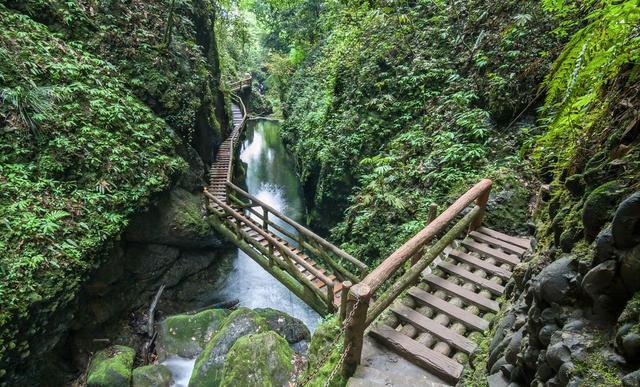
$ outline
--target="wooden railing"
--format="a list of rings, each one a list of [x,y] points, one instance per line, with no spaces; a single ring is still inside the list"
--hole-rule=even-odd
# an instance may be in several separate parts
[[[422,230],[393,253],[359,283],[351,286],[346,303],[346,312],[353,316],[345,327],[345,339],[344,347],[346,351],[343,369],[345,376],[351,376],[360,362],[364,334],[367,327],[406,289],[418,281],[422,272],[461,234],[468,230],[473,230],[481,225],[493,181],[486,179],[478,183],[458,199],[442,213],[434,219]],[[382,295],[374,297],[374,293],[398,271],[407,261],[411,262],[410,268],[392,284],[388,286]],[[447,226],[475,201],[475,206],[446,232]],[[440,238],[434,242],[435,237],[445,232]]]
[[[252,76],[250,75],[241,80],[230,84],[229,85],[230,90],[234,91],[238,90],[243,86],[248,84],[250,85],[252,81]]]

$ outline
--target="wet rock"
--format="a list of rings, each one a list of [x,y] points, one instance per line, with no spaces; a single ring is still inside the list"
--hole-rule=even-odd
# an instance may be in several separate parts
[[[126,241],[150,244],[162,244],[182,248],[197,248],[218,247],[222,245],[220,238],[209,223],[205,219],[203,211],[203,196],[199,194],[193,194],[181,188],[175,188],[160,199],[159,203],[147,212],[134,216],[125,233]]]
[[[194,358],[202,352],[206,345],[220,328],[228,315],[227,311],[220,309],[209,309],[193,315],[177,315],[168,317],[159,324],[157,344],[157,352],[161,361],[172,356],[179,356],[185,358]]]
[[[185,278],[200,272],[207,268],[219,259],[218,253],[215,251],[195,250],[193,251],[186,251],[182,253],[179,259],[175,261],[170,270],[167,271],[159,282],[163,283],[170,288],[180,284]]]
[[[640,244],[640,192],[636,192],[627,198],[618,206],[613,219],[611,227],[614,240],[617,247],[623,249],[632,247],[636,245]]]
[[[585,275],[581,285],[584,291],[590,296],[592,300],[596,300],[599,295],[606,293],[607,290],[611,288],[611,284],[616,276],[616,260],[609,260],[594,267]]]
[[[304,340],[308,341],[311,337],[309,330],[302,321],[283,312],[270,308],[254,309],[257,314],[264,318],[270,329],[276,332],[286,339],[289,344],[297,343]]]
[[[488,368],[492,368],[499,358],[503,356],[505,348],[506,348],[510,341],[511,337],[512,336],[506,336],[494,349],[491,353],[490,351],[489,357],[487,363]]]
[[[498,372],[489,376],[488,375],[486,380],[489,387],[507,387],[509,386],[509,382],[507,378],[501,373],[503,372]]]
[[[613,257],[614,253],[614,242],[610,227],[606,227],[600,232],[596,238],[595,243],[594,264],[598,264],[603,262]]]
[[[488,352],[492,354],[496,347],[501,343],[504,338],[508,333],[514,324],[516,319],[516,315],[515,311],[511,310],[500,321],[495,333],[489,346]]]
[[[159,244],[144,244],[130,243],[127,248],[126,253],[126,271],[135,275],[138,280],[153,280],[158,278],[168,269],[171,264],[177,260],[181,251],[177,248]]]
[[[545,267],[536,278],[534,286],[535,292],[538,298],[543,300],[550,304],[556,303],[562,305],[573,304],[576,293],[576,282],[578,275],[577,270],[577,264],[574,259],[566,257],[557,260]]]
[[[640,290],[640,281],[638,280],[640,277],[640,245],[638,245],[633,248],[620,252],[621,261],[620,270],[620,275],[625,287],[629,293],[634,293]]]
[[[133,370],[132,379],[132,387],[170,387],[173,381],[171,372],[166,366],[158,364],[156,365],[150,365],[137,368]]]
[[[549,345],[552,336],[554,332],[558,331],[560,329],[558,325],[554,324],[548,324],[544,326],[543,326],[538,333],[538,337],[540,341],[541,344],[545,347]]]
[[[222,386],[285,386],[288,382],[293,368],[292,364],[293,352],[284,338],[273,331],[245,336],[238,339],[227,354],[223,371]]]
[[[640,370],[636,370],[626,375],[622,378],[622,383],[624,387],[636,387],[640,386]]]
[[[548,346],[546,352],[546,360],[549,365],[553,370],[558,371],[563,363],[570,361],[571,357],[571,354],[568,347],[562,342],[558,342],[558,343]]]
[[[604,225],[610,220],[617,201],[620,194],[620,185],[617,181],[613,181],[604,184],[595,189],[588,195],[583,208],[582,218],[585,234],[588,240],[594,240]]]
[[[584,178],[582,174],[576,174],[567,178],[565,182],[565,186],[569,192],[573,195],[574,198],[580,198],[584,193],[585,187],[585,183]]]
[[[222,382],[224,362],[227,354],[237,339],[245,335],[259,333],[266,331],[268,327],[264,319],[252,310],[245,308],[240,308],[232,313],[225,321],[223,325],[206,346],[204,350],[198,357],[189,383],[189,387],[209,386],[217,386]]]
[[[554,375],[554,371],[544,359],[545,357],[546,351],[545,353],[541,353],[542,357],[537,363],[536,374],[535,374],[538,379],[543,382],[548,380]]]
[[[508,363],[512,364],[516,364],[517,356],[520,352],[521,343],[523,338],[524,328],[520,328],[512,337],[505,349],[505,357]]]
[[[558,371],[557,377],[559,382],[564,385],[568,384],[569,381],[575,369],[575,365],[572,362],[568,361],[570,362],[566,362],[561,365]]]
[[[504,356],[502,357],[501,357],[497,360],[495,362],[490,369],[490,374],[494,374],[500,371],[502,367],[508,364]]]
[[[123,346],[114,346],[98,352],[94,356],[88,370],[86,383],[88,387],[129,387],[131,379],[133,364],[135,356],[135,351],[131,348]]]
[[[633,362],[640,360],[640,334],[632,331],[622,337],[622,347],[625,357],[629,360]]]

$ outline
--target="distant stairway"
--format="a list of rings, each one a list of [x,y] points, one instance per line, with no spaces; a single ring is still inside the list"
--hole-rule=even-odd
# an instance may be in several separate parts
[[[511,276],[514,267],[531,247],[529,240],[504,234],[484,227],[471,232],[464,240],[453,242],[454,248],[448,248],[423,272],[419,283],[405,292],[409,297],[402,302],[397,302],[389,308],[391,313],[382,323],[370,328],[369,335],[393,351],[447,383],[455,384],[461,376],[468,356],[478,347],[468,336],[471,332],[488,330],[490,317],[499,311],[498,298],[504,293],[504,286]],[[399,386],[404,385],[392,383],[386,385]],[[363,379],[356,374],[354,379]],[[356,380],[353,385],[362,385]]]

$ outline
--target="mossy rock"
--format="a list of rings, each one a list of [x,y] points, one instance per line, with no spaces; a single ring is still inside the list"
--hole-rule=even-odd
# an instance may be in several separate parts
[[[223,325],[206,346],[204,350],[197,358],[193,372],[189,382],[189,387],[204,387],[219,386],[222,381],[224,364],[227,354],[235,342],[242,336],[264,332],[268,330],[268,326],[264,319],[251,309],[245,308],[240,308],[232,313],[225,321]]]
[[[211,339],[218,331],[229,313],[225,310],[219,309],[209,309],[193,315],[176,315],[168,317],[159,324],[159,332],[157,344],[157,352],[161,360],[171,356],[178,356],[186,358],[193,358],[200,354]]]
[[[309,330],[302,321],[287,314],[281,311],[270,308],[264,308],[260,309],[255,309],[255,312],[265,319],[266,322],[272,330],[276,332],[286,339],[288,343],[293,344],[305,340],[310,340],[311,336]]]
[[[591,241],[595,239],[602,227],[611,219],[619,197],[622,192],[620,184],[616,181],[612,181],[604,184],[593,190],[588,196],[583,207],[582,218],[586,237]]]
[[[132,387],[170,387],[173,381],[171,372],[166,366],[158,364],[156,365],[150,365],[137,368],[133,370],[132,379]]]
[[[135,356],[135,351],[131,348],[123,346],[113,346],[101,351],[97,352],[92,359],[87,375],[87,387],[101,387],[106,386],[111,387],[130,386],[133,364]]]
[[[308,357],[309,358],[306,374],[302,375],[303,378],[308,376],[308,373],[320,366],[320,367],[315,376],[309,383],[310,386],[323,385],[339,362],[342,352],[342,340],[338,341],[337,346],[334,340],[341,328],[341,324],[335,316],[321,323],[316,329],[313,335],[309,346]],[[343,378],[340,372],[331,381],[330,386],[343,386],[347,383]],[[326,362],[321,367],[319,363],[328,352],[332,352],[328,356]]]
[[[224,365],[223,373],[222,386],[258,386],[273,387],[286,385],[290,378],[293,369],[292,364],[293,352],[284,338],[275,332],[271,331],[242,337],[236,341],[227,355]]]

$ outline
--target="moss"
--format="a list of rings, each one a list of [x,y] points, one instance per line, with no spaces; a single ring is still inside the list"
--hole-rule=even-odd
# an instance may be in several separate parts
[[[196,356],[200,353],[222,325],[228,315],[227,310],[217,309],[209,309],[193,315],[177,315],[168,317],[160,323],[158,342],[158,352],[161,358],[165,358],[169,356],[176,355],[187,358],[191,358]]]
[[[623,311],[620,315],[618,319],[618,323],[622,324],[627,322],[640,321],[640,292],[636,292],[633,296],[627,303]]]
[[[613,387],[622,386],[621,377],[622,374],[620,369],[609,364],[601,353],[594,352],[589,354],[585,360],[576,362],[576,367],[573,374],[580,377],[584,386],[602,386]]]
[[[340,332],[341,326],[336,316],[332,316],[322,322],[316,329],[312,337],[308,353],[308,364],[306,372],[300,377],[303,381],[311,373],[316,372],[315,377],[309,381],[308,386],[324,386],[330,375],[339,362],[343,349],[343,340],[341,336],[336,343],[333,341],[336,336]],[[330,382],[329,386],[344,386],[346,381],[339,370]],[[320,365],[320,363],[328,352],[330,352],[325,363]]]
[[[132,373],[133,364],[135,356],[135,351],[131,348],[123,346],[113,346],[97,353],[93,356],[87,375],[87,387],[128,387],[130,384]]]
[[[286,340],[273,331],[241,337],[236,341],[227,355],[224,366],[221,386],[254,386],[277,387],[286,385],[293,369],[292,363],[293,353]]]
[[[202,203],[200,197],[190,197],[185,198],[181,205],[176,209],[175,222],[180,228],[186,231],[188,235],[205,236],[210,235],[212,231],[212,227],[207,220],[205,216],[201,211]]]
[[[589,240],[593,240],[604,225],[611,219],[613,211],[622,192],[621,185],[618,181],[610,181],[593,190],[587,197],[584,204],[582,215],[582,219],[586,236]]]
[[[167,387],[171,386],[172,380],[172,375],[169,369],[163,365],[149,365],[140,367],[133,370],[131,387]]]

